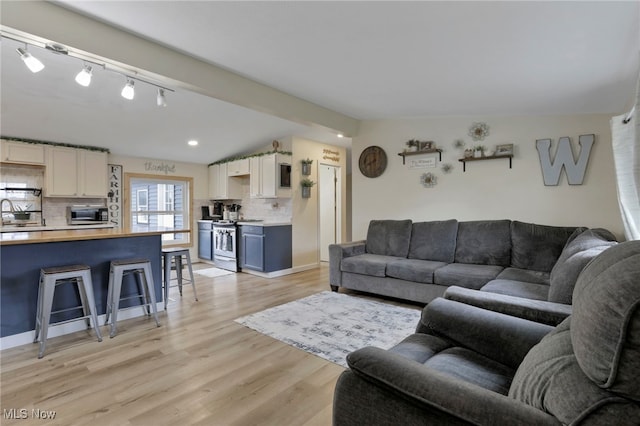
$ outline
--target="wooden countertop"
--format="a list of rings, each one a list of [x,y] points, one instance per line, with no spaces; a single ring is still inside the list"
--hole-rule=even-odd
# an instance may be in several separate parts
[[[191,231],[188,229],[174,230],[158,229],[153,231],[135,232],[130,229],[111,228],[105,229],[90,229],[39,231],[11,232],[0,234],[0,245],[10,245],[40,243],[89,240],[131,237],[141,236],[156,235],[179,232],[182,233]]]

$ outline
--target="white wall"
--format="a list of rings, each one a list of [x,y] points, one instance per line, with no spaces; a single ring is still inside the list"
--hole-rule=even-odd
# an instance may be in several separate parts
[[[301,160],[308,158],[313,160],[310,176],[305,176],[318,183],[318,164],[327,164],[340,167],[342,175],[342,204],[346,207],[346,149],[300,138],[292,137],[292,150],[293,154],[292,161],[292,230],[293,268],[305,268],[319,265],[319,221],[318,188],[316,184],[311,190],[311,198],[302,199],[300,181],[303,177],[301,170]],[[342,208],[342,240],[346,241],[347,224],[346,219],[346,208]],[[339,153],[337,155],[327,154],[325,150]]]
[[[623,239],[623,227],[618,209],[609,123],[610,116],[600,115],[578,116],[506,117],[450,117],[363,121],[358,136],[353,139],[352,165],[353,169],[353,240],[364,239],[370,219],[411,219],[415,221],[440,220],[454,218],[459,220],[510,219],[547,225],[603,227],[613,231],[619,239]],[[552,155],[555,151],[558,137],[570,136],[576,156],[578,152],[578,136],[595,133],[596,139],[587,168],[583,185],[568,185],[564,171],[558,186],[544,186],[540,163],[535,144],[536,139],[552,138]],[[410,170],[397,154],[405,148],[405,142],[410,139],[430,140],[443,149],[442,162],[432,169]],[[466,173],[458,159],[463,157],[462,151],[453,147],[455,139],[464,139],[467,148],[480,143],[492,149],[498,144],[515,143],[513,168],[509,169],[507,159],[467,163]],[[389,164],[383,175],[377,178],[365,178],[358,169],[358,159],[362,151],[369,145],[377,145],[385,149]],[[483,141],[475,143],[467,133],[472,122],[486,122],[490,127],[490,135]],[[438,177],[437,185],[432,188],[422,187],[419,177],[426,172],[432,172]],[[454,167],[451,173],[445,174],[440,168],[446,162]]]

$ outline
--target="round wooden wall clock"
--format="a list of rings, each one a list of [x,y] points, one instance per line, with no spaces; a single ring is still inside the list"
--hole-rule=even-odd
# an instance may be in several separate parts
[[[359,158],[359,169],[363,175],[370,178],[374,178],[380,176],[385,171],[387,164],[387,157],[385,151],[381,148],[377,146],[369,146],[363,150]]]

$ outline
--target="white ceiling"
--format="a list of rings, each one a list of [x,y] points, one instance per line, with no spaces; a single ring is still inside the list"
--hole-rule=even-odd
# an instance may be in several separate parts
[[[533,115],[603,113],[620,114],[630,105],[639,66],[640,50],[640,3],[635,1],[617,2],[317,2],[63,1],[59,5],[337,112],[361,120],[441,115]],[[138,84],[135,102],[127,102],[119,96],[124,77],[104,72],[86,89],[72,82],[81,65],[80,61],[42,51],[39,55],[47,67],[39,74],[28,73],[15,53],[15,42],[2,39],[2,135],[102,146],[120,154],[206,163],[263,146],[273,140],[293,134],[344,145],[333,133],[210,98],[181,90],[168,94],[168,108],[155,107],[155,88]],[[183,143],[192,137],[201,140],[201,147],[189,151]]]

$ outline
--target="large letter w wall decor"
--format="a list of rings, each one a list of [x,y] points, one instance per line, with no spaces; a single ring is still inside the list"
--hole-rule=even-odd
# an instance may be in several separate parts
[[[575,161],[572,149],[571,142],[569,137],[561,137],[558,142],[555,158],[552,163],[550,150],[551,146],[551,139],[544,139],[536,140],[536,148],[539,155],[545,186],[551,186],[558,185],[563,166],[567,176],[567,180],[570,185],[582,185],[591,149],[594,143],[595,135],[591,134],[579,136],[580,153],[577,162]]]

